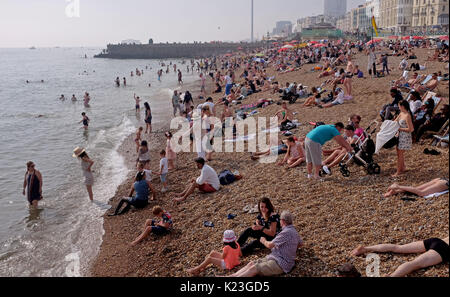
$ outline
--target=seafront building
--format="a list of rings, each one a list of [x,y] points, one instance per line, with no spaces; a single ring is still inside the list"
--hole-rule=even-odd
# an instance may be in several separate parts
[[[330,16],[336,18],[338,18],[345,15],[347,11],[347,0],[324,0],[324,15],[326,16]]]
[[[361,34],[359,33],[371,34],[372,28],[371,20],[373,15],[377,24],[378,30],[381,36],[394,35],[401,35],[416,34],[431,35],[435,33],[441,33],[448,32],[449,28],[449,0],[370,0],[365,3],[357,7],[352,9],[343,16],[339,17],[336,22],[336,27],[344,32]]]

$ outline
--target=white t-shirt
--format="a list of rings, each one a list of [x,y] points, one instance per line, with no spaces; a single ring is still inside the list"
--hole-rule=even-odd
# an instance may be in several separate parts
[[[214,169],[210,167],[211,166],[205,164],[202,169],[201,171],[201,175],[197,178],[196,182],[199,186],[206,183],[211,185],[214,189],[219,190],[220,188],[220,182],[217,174]]]
[[[168,172],[168,160],[165,156],[164,158],[160,159],[160,170],[163,166],[165,167],[161,170],[161,174],[167,174]]]
[[[411,112],[414,114],[416,111],[420,109],[422,105],[422,101],[421,100],[418,100],[414,101],[410,101],[409,103]]]
[[[344,92],[340,92],[336,98],[332,103],[335,104],[344,104]]]
[[[233,82],[232,83],[232,78],[228,75],[225,76],[226,84],[232,84]]]
[[[202,107],[207,106],[208,106],[211,113],[214,113],[214,105],[215,107],[214,103],[210,102],[204,102],[202,106]]]
[[[152,171],[147,169],[144,169],[145,175],[145,179],[150,182],[152,181]]]

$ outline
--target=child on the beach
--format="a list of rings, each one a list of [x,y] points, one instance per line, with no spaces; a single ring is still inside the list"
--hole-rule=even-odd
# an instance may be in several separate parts
[[[85,112],[82,112],[82,120],[78,123],[83,123],[84,129],[87,130],[89,125],[90,119],[87,117]]]
[[[135,107],[136,111],[136,113],[139,113],[140,111],[140,98],[138,95],[137,97],[135,93],[134,95],[134,98],[136,103]]]
[[[171,141],[172,137],[172,133],[170,132],[166,132],[165,135],[167,139],[166,150],[166,155],[168,162],[168,170],[172,170],[175,169],[176,155],[175,151],[172,149],[172,145]]]
[[[136,152],[139,152],[140,143],[141,139],[141,134],[143,130],[143,127],[139,127],[137,131],[136,132],[136,137],[134,141],[135,141],[136,145]]]
[[[241,249],[238,243],[237,243],[235,234],[233,230],[225,230],[223,238],[224,247],[222,253],[213,250],[209,254],[201,264],[196,267],[186,270],[193,275],[197,275],[206,268],[209,264],[213,264],[218,267],[222,268],[223,270],[227,269],[230,270],[239,265],[240,263],[239,259],[242,255]]]
[[[134,246],[149,236],[150,232],[157,235],[164,235],[168,233],[172,227],[173,223],[171,215],[167,212],[163,210],[160,206],[155,206],[152,210],[153,214],[161,218],[161,220],[157,223],[153,220],[147,219],[144,225],[144,230],[140,236],[130,244]]]
[[[166,152],[165,150],[161,150],[160,155],[160,168],[159,172],[156,172],[154,173],[160,175],[161,182],[163,185],[161,192],[163,192],[163,193],[167,191],[167,184],[168,164],[168,160],[166,157]]]
[[[149,182],[153,181],[151,176],[152,172],[153,171],[149,170],[149,166],[150,162],[138,162],[137,166],[137,170],[140,172],[144,172],[145,174],[145,180]]]

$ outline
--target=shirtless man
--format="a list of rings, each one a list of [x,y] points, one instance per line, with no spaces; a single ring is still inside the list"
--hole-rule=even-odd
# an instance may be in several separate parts
[[[139,113],[140,111],[140,100],[141,100],[139,96],[135,96],[137,95],[134,93],[134,97],[136,105],[135,104],[136,113]]]
[[[416,84],[414,87],[415,90],[422,94],[428,91],[432,91],[433,90],[437,87],[438,83],[438,77],[437,73],[433,73],[432,78],[429,82],[425,85]]]

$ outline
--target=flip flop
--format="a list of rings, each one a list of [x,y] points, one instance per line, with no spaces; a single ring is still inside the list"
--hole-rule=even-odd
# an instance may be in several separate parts
[[[229,215],[228,213],[227,219],[231,220],[232,219],[233,219],[238,215],[234,214],[230,213]]]

